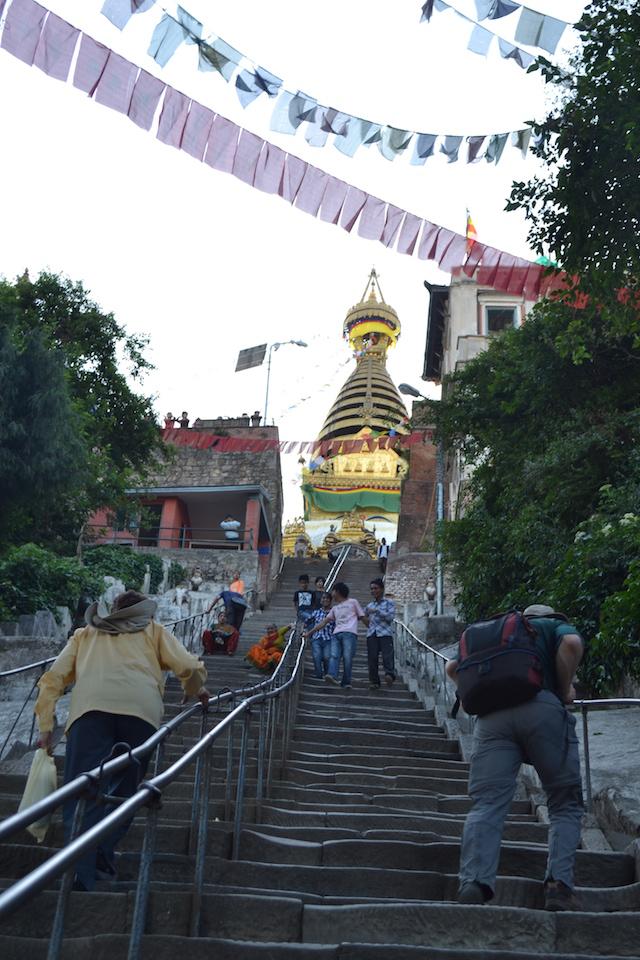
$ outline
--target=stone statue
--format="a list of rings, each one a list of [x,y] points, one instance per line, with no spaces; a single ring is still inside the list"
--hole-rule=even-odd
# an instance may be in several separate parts
[[[143,580],[142,589],[142,593],[148,595],[150,591],[151,583],[151,575],[150,568],[149,564],[145,564],[145,574]]]
[[[425,593],[427,601],[427,615],[430,616],[434,615],[436,611],[436,606],[437,588],[434,580],[432,576],[429,576],[425,589]]]
[[[191,589],[196,592],[200,589],[204,581],[202,576],[200,567],[195,567],[192,575],[190,579]]]

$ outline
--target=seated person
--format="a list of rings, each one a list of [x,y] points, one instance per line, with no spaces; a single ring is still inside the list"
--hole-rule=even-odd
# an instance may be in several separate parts
[[[239,632],[234,626],[227,622],[226,611],[222,610],[219,615],[217,624],[210,629],[204,631],[202,638],[204,653],[208,655],[221,654],[233,655],[237,649],[239,638]]]
[[[291,624],[278,628],[276,624],[268,624],[265,636],[263,636],[259,642],[261,647],[267,650],[274,648],[281,650],[284,648],[286,634],[291,628]]]

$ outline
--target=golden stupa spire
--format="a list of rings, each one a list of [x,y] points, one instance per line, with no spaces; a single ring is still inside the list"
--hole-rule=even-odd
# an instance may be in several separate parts
[[[407,412],[403,401],[387,371],[385,362],[388,349],[394,345],[400,335],[401,325],[395,310],[384,301],[377,272],[372,268],[360,301],[348,311],[344,324],[343,331],[357,361],[356,368],[341,388],[328,414],[318,437],[318,441],[340,437],[356,437],[364,430],[384,432],[392,428],[401,433],[406,432]]]
[[[372,268],[360,302],[352,307],[345,318],[343,332],[359,362],[366,355],[384,361],[388,349],[396,344],[401,328],[396,311],[384,301],[377,272]]]

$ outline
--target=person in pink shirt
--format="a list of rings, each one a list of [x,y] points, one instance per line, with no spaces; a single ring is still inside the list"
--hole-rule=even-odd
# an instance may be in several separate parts
[[[332,621],[336,623],[331,643],[328,669],[325,676],[326,681],[350,690],[352,686],[352,664],[356,649],[358,620],[366,619],[366,614],[357,600],[349,597],[349,588],[347,584],[339,582],[333,586],[332,593],[334,604],[326,617],[304,635],[309,637]],[[337,680],[341,657],[343,661],[343,672],[342,681]]]

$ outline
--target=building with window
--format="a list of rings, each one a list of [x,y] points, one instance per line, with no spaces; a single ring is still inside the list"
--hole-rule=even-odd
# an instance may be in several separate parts
[[[132,546],[139,551],[157,553],[164,558],[177,560],[191,576],[197,567],[205,579],[223,585],[231,580],[235,571],[240,571],[252,600],[258,602],[265,599],[280,561],[282,511],[282,482],[277,426],[260,426],[260,415],[194,421],[192,426],[163,430],[167,451],[144,482],[129,489],[132,507],[117,513],[103,509],[94,515],[86,530],[86,545],[112,543]]]
[[[487,348],[492,338],[499,336],[507,329],[520,327],[536,301],[525,299],[524,295],[505,293],[479,283],[475,277],[468,277],[460,271],[453,274],[449,285],[433,285],[425,283],[430,295],[428,315],[426,345],[422,378],[439,384],[449,375],[457,371]],[[447,453],[445,457],[445,491],[446,513],[451,519],[463,513],[466,475],[457,455]]]

